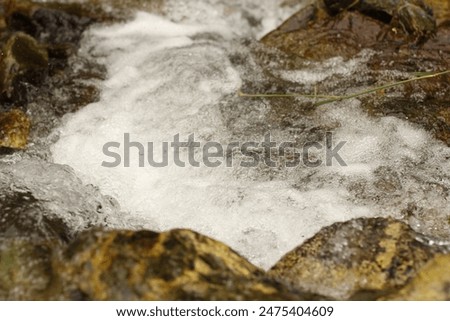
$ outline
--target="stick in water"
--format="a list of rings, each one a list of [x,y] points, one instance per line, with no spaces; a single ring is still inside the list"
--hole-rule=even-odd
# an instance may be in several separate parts
[[[315,99],[322,98],[323,100],[316,102],[315,105],[318,106],[326,104],[337,101],[345,100],[376,92],[385,89],[397,86],[411,82],[426,79],[432,78],[444,75],[450,73],[450,69],[445,71],[432,73],[420,73],[420,76],[388,84],[347,95],[336,96],[328,95],[307,94],[297,93],[276,93],[254,94],[245,93],[240,90],[238,92],[239,97],[256,98],[260,97],[267,98],[297,97],[313,98]]]

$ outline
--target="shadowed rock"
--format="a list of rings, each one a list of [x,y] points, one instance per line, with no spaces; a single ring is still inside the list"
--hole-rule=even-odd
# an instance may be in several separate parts
[[[44,79],[47,72],[48,62],[48,54],[46,48],[37,42],[33,37],[21,32],[17,32],[9,37],[2,50],[2,57],[0,63],[0,94],[4,95],[9,98],[16,99],[20,96],[26,83],[36,85]]]
[[[70,237],[70,230],[63,220],[54,215],[48,214],[49,211],[43,207],[42,202],[38,200],[29,192],[23,192],[2,190],[0,197],[0,237],[5,238],[15,238],[20,237],[32,239],[56,239],[67,242]]]
[[[36,241],[30,242],[30,240],[24,238],[6,239],[0,238],[0,300],[44,300],[49,298],[57,279],[52,273],[52,244],[45,241]]]

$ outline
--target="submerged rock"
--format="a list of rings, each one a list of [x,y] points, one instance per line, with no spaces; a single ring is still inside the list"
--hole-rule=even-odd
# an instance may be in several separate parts
[[[286,255],[269,271],[270,275],[287,282],[306,291],[311,291],[337,299],[373,299],[395,291],[406,283],[417,274],[419,270],[441,250],[420,242],[421,236],[413,231],[409,226],[396,220],[383,218],[354,219],[344,223],[337,223],[323,229],[313,237]]]
[[[30,121],[28,117],[21,111],[17,109],[12,110],[4,113],[0,113],[0,147],[3,147],[15,149],[22,149],[26,147],[30,130]]]
[[[57,267],[64,281],[64,297],[74,299],[107,300],[272,300],[317,299],[321,296],[302,294],[267,278],[262,271],[251,264],[228,247],[219,242],[189,230],[173,230],[168,232],[158,233],[147,231],[113,231],[109,232],[97,231],[84,233],[66,249]]]
[[[112,228],[120,228],[124,226],[131,228],[141,227],[142,222],[131,219],[121,212],[117,202],[111,197],[102,195],[99,190],[91,185],[85,185],[76,175],[70,167],[34,159],[25,159],[12,163],[0,161],[0,237],[32,237],[38,239],[57,239],[61,241],[66,241],[73,238],[76,234],[93,226]]]
[[[11,238],[22,237],[32,239],[57,239],[63,241],[67,241],[70,237],[71,233],[70,229],[61,218],[48,214],[49,212],[38,199],[36,199],[30,191],[15,191],[2,189],[0,196],[0,237],[5,238]]]
[[[450,275],[449,271],[450,263],[450,255],[441,255],[437,255],[423,267],[413,279],[402,289],[398,292],[383,299],[392,300],[407,300],[416,301],[421,300],[425,301],[438,300],[446,301],[450,300]]]

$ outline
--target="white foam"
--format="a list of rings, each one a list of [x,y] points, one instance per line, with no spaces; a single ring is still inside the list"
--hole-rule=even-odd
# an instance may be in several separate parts
[[[277,27],[286,19],[308,3],[305,1],[299,1],[294,4],[287,5],[285,0],[214,0],[190,1],[166,0],[165,5],[166,15],[174,21],[181,23],[200,23],[223,27],[240,36],[249,36],[259,39]]]
[[[280,75],[283,79],[301,84],[309,85],[318,83],[333,75],[337,75],[346,77],[354,74],[356,70],[362,68],[368,60],[374,53],[370,50],[364,50],[354,58],[345,61],[342,57],[334,57],[320,63],[314,62],[310,62],[307,68],[300,70],[289,70],[280,72]]]
[[[240,76],[230,63],[226,49],[237,45],[226,28],[228,17],[216,22],[216,26],[190,21],[175,23],[154,15],[139,13],[133,21],[123,24],[92,29],[83,48],[101,58],[108,69],[108,78],[103,84],[101,100],[67,117],[64,126],[59,129],[60,139],[52,148],[54,161],[72,166],[84,181],[99,186],[103,193],[115,196],[128,215],[142,219],[149,229],[190,228],[223,241],[262,267],[268,268],[281,256],[326,225],[356,217],[386,214],[400,215],[399,210],[418,197],[424,199],[423,208],[449,212],[449,205],[444,196],[434,195],[434,191],[421,188],[421,183],[411,178],[413,170],[398,162],[401,158],[414,162],[421,162],[424,179],[434,179],[439,171],[449,171],[448,162],[443,164],[443,154],[449,150],[433,140],[422,130],[394,118],[372,119],[359,109],[357,102],[333,104],[317,110],[316,125],[339,123],[335,139],[348,141],[341,153],[349,166],[322,167],[314,169],[302,168],[276,173],[272,179],[267,179],[262,170],[238,168],[177,167],[172,164],[166,168],[138,167],[137,154],[129,167],[106,168],[101,166],[106,157],[101,148],[109,141],[123,142],[123,133],[130,133],[131,139],[142,143],[153,142],[158,149],[164,141],[170,141],[178,132],[183,140],[192,132],[203,143],[213,140],[227,144],[232,140],[232,134],[226,126],[220,103],[227,99],[234,99],[233,95],[241,86]],[[395,191],[399,196],[396,200],[380,199],[381,192],[372,186],[377,177],[376,170],[381,166],[387,166],[398,172],[403,180],[402,191]],[[361,181],[368,187],[357,197],[352,186]],[[214,34],[215,40],[191,37],[207,31]],[[372,195],[378,196],[378,202],[372,202]],[[265,113],[265,109],[257,109],[261,116]],[[427,163],[434,166],[431,170],[426,168]],[[443,185],[450,186],[449,181],[442,181]],[[246,124],[240,125],[244,133]],[[280,137],[288,135],[282,131]],[[313,76],[305,75],[310,81]],[[123,159],[123,149],[119,153]]]

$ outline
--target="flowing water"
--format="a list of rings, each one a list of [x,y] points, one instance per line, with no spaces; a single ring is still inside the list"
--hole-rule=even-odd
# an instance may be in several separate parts
[[[91,28],[85,36],[80,54],[96,60],[107,67],[107,79],[97,84],[102,90],[101,99],[66,117],[54,134],[60,138],[50,147],[55,165],[33,160],[21,160],[16,163],[27,174],[27,178],[9,167],[2,170],[4,176],[22,186],[35,186],[58,190],[48,201],[57,207],[62,217],[70,216],[72,227],[82,229],[91,224],[105,224],[110,227],[133,228],[140,226],[154,230],[165,230],[173,228],[190,228],[225,242],[260,267],[269,268],[285,253],[315,233],[323,226],[361,216],[392,216],[407,220],[416,230],[444,239],[449,237],[450,149],[419,127],[393,117],[371,118],[360,107],[357,99],[322,106],[305,116],[298,125],[302,130],[278,127],[271,128],[267,121],[273,101],[269,99],[248,99],[236,96],[246,78],[256,83],[262,79],[263,70],[255,61],[251,49],[258,39],[299,8],[281,5],[281,1],[205,1],[169,1],[163,17],[139,11],[130,22]],[[167,167],[139,166],[139,151],[137,147],[131,148],[130,166],[124,166],[124,135],[128,134],[130,140],[144,145],[144,157],[148,151],[147,141],[153,143],[155,160],[163,159],[162,142],[172,142],[177,133],[183,142],[192,134],[201,145],[215,141],[225,146],[233,142],[262,142],[269,130],[273,140],[293,142],[299,147],[311,138],[311,133],[333,128],[333,143],[346,142],[339,153],[347,166],[334,161],[332,166],[269,167],[261,163],[252,168],[238,166],[244,157],[235,152],[228,155],[234,166],[176,166],[171,158]],[[301,70],[277,70],[278,74],[288,81],[310,85],[336,74],[346,77],[356,76],[364,67],[364,61],[371,52],[362,52],[359,57],[346,62],[338,57],[321,64],[312,64]],[[113,168],[101,165],[114,159],[104,154],[104,145],[109,142],[121,143],[119,148],[111,148],[122,160],[120,165]],[[85,214],[98,203],[102,204],[102,212],[91,216]],[[180,158],[188,159],[187,149],[182,149]],[[291,109],[301,108],[300,102],[293,101]],[[318,133],[317,140],[323,143],[323,134]],[[317,152],[312,158],[320,159],[324,156]],[[194,157],[201,159],[200,148]]]

